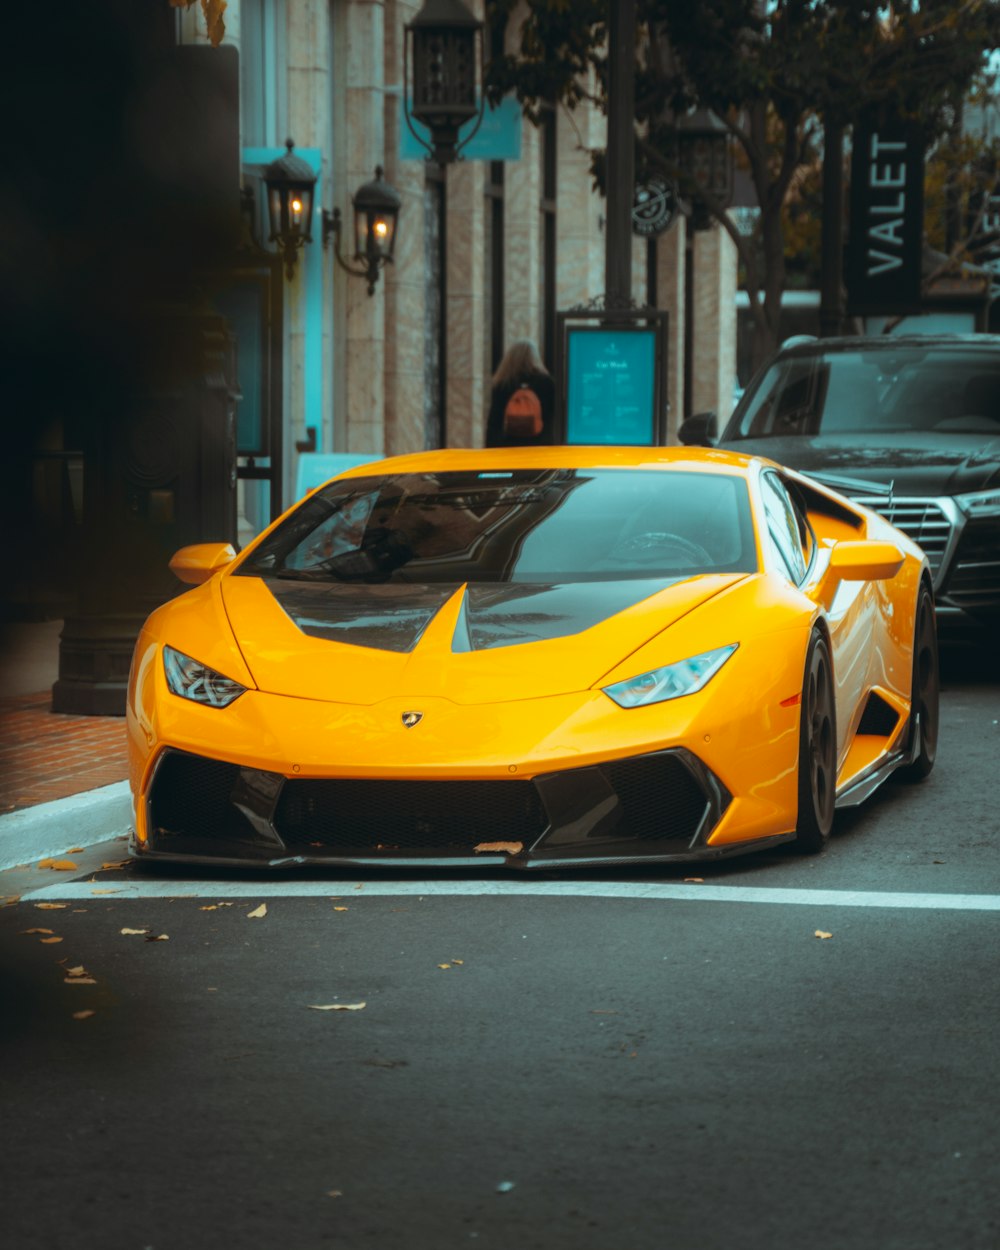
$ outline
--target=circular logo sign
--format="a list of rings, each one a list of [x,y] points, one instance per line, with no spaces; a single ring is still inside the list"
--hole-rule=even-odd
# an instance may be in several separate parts
[[[635,235],[647,238],[654,237],[666,231],[673,223],[677,215],[677,193],[676,186],[663,177],[657,175],[650,178],[647,182],[636,187],[632,213],[632,228]]]

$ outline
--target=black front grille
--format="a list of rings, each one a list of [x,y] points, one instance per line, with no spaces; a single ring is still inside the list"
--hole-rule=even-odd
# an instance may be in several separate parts
[[[274,816],[275,829],[288,846],[299,849],[310,847],[343,852],[447,852],[471,855],[482,842],[515,841],[530,846],[544,831],[549,821],[534,784],[529,781],[292,780],[286,782]]]
[[[621,820],[617,834],[641,840],[650,839],[677,839],[690,843],[705,814],[708,802],[706,795],[689,770],[674,754],[663,753],[625,759],[602,765],[601,769],[618,796],[621,809]]]
[[[962,607],[983,607],[1000,608],[1000,525],[976,520],[968,523],[961,537],[950,577],[944,590],[950,600]]]
[[[156,841],[166,838],[202,838],[220,841],[244,841],[257,839],[249,820],[229,801],[241,769],[236,765],[178,752],[168,752],[162,759],[156,769],[150,793],[148,810],[150,832]]]
[[[539,776],[536,780],[287,779],[282,776],[170,750],[157,766],[148,803],[151,849],[180,854],[219,854],[258,860],[281,857],[286,851],[311,858],[364,856],[422,858],[474,857],[483,843],[515,843],[545,859],[577,855],[640,854],[635,844],[646,843],[653,854],[685,853],[712,812],[718,820],[730,796],[696,759],[672,750]]]

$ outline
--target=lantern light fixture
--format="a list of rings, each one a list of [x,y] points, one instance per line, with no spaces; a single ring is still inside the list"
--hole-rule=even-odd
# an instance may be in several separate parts
[[[298,250],[311,240],[311,227],[316,176],[311,167],[293,153],[294,143],[290,137],[286,142],[286,155],[266,165],[263,176],[267,191],[271,231],[268,240],[277,242],[284,261],[286,277],[291,280],[293,276]]]
[[[373,294],[381,269],[393,260],[397,221],[401,203],[401,196],[383,177],[383,166],[376,166],[374,179],[362,185],[353,197],[355,246],[352,260],[360,262],[357,266],[344,259],[341,249],[342,218],[339,209],[323,213],[323,239],[325,247],[333,239],[335,257],[343,269],[351,275],[367,278],[369,295]]]
[[[703,191],[708,199],[723,207],[728,206],[732,199],[734,178],[732,149],[729,133],[724,123],[710,109],[699,108],[677,118],[675,124],[676,161],[685,179],[680,188],[682,197],[692,202],[692,226],[702,229],[709,221],[704,199],[700,198],[698,192]]]
[[[481,88],[483,57],[483,22],[474,16],[461,0],[426,0],[418,14],[404,29],[404,113],[410,130],[431,159],[444,166],[454,161],[481,125],[485,104]],[[473,119],[478,119],[471,131],[459,142],[459,130]],[[430,144],[413,124],[420,122],[430,133]]]

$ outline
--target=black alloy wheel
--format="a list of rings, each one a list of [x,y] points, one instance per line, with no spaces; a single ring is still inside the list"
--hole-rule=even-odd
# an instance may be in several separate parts
[[[835,802],[837,753],[835,703],[831,655],[827,642],[821,634],[813,633],[806,657],[801,703],[798,778],[798,816],[796,828],[796,848],[805,853],[817,853],[826,845],[833,825]]]
[[[897,776],[904,781],[918,782],[926,778],[934,767],[938,739],[940,686],[936,620],[932,594],[926,583],[922,583],[918,598],[915,620],[912,669],[911,708],[907,743],[908,753],[915,753],[911,762],[898,770]]]

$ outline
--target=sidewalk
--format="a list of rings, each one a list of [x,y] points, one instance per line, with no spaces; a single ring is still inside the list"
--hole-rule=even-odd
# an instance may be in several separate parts
[[[92,717],[51,713],[51,688],[58,675],[58,645],[61,621],[39,623],[6,625],[0,629],[0,868],[25,859],[55,854],[73,844],[90,843],[122,832],[127,823],[125,717]]]

